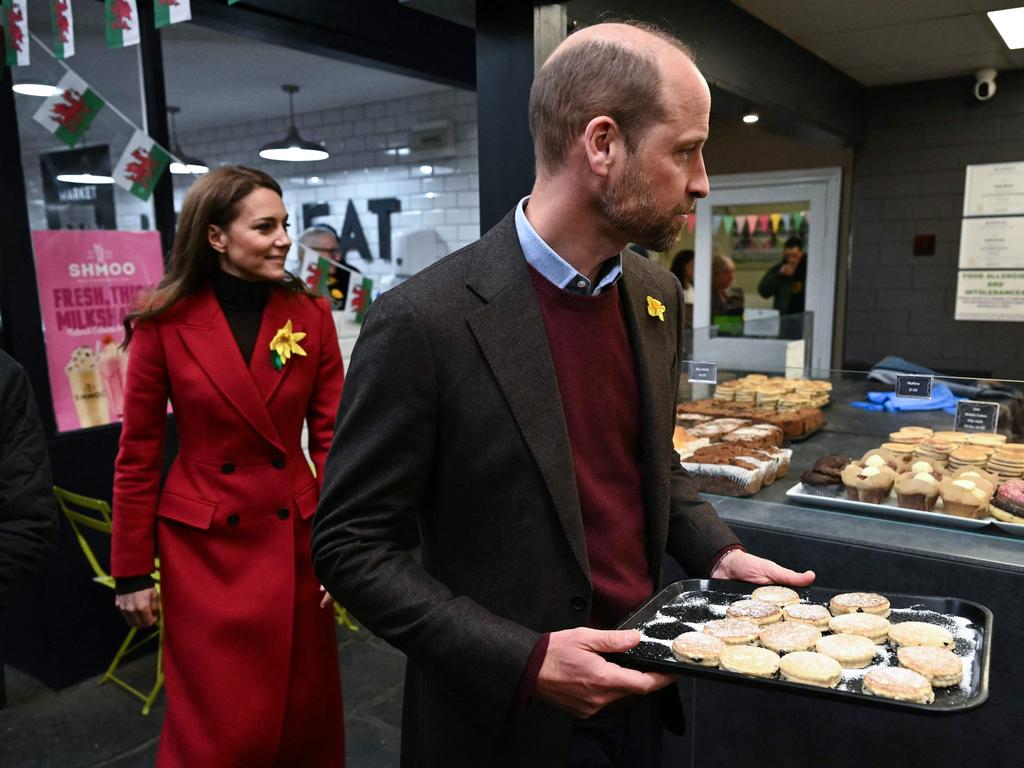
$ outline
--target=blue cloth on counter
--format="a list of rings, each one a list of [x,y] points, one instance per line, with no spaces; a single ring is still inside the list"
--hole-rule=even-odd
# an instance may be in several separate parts
[[[1023,395],[1020,390],[1010,385],[999,382],[951,377],[943,377],[940,373],[928,368],[908,361],[898,356],[887,356],[877,363],[868,374],[868,379],[894,385],[899,374],[907,373],[936,376],[936,387],[940,379],[956,395],[971,399],[984,399],[1019,398]]]
[[[859,401],[851,403],[852,406],[872,411],[915,411],[942,410],[954,415],[956,411],[956,403],[964,398],[954,396],[949,387],[943,383],[933,380],[931,399],[897,397],[894,392],[871,392],[867,393],[868,402]]]

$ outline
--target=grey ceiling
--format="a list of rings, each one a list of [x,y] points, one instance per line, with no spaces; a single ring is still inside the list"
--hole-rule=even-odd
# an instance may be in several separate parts
[[[984,66],[993,66],[999,69],[1024,68],[1024,50],[1009,51],[984,12],[1023,5],[1024,1],[998,2],[979,0],[732,0],[736,4],[816,55],[867,86],[875,86],[967,75]]]

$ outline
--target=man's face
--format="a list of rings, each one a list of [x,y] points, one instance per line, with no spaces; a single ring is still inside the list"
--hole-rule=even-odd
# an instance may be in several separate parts
[[[710,97],[706,84],[691,62],[681,53],[674,51],[668,54],[674,68],[662,67],[663,93],[667,115],[665,121],[651,124],[637,146],[627,153],[618,174],[611,178],[601,200],[602,212],[608,221],[629,240],[652,250],[664,251],[675,243],[686,220],[686,214],[694,209],[696,200],[709,194],[709,186],[702,155],[702,147],[708,136]]]
[[[313,250],[319,255],[334,260],[339,260],[340,253],[338,247],[338,242],[334,235],[327,231],[310,233],[304,240],[304,245]]]
[[[792,247],[784,249],[784,257],[787,263],[796,267],[804,257],[804,251],[798,247]]]

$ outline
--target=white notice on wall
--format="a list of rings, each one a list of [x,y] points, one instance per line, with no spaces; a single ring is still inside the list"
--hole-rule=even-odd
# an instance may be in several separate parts
[[[1024,162],[968,165],[966,171],[963,216],[995,216],[1024,214]]]
[[[995,321],[1008,322],[1024,322],[1024,271],[1001,271],[963,270],[958,273],[957,295],[955,313],[955,320]]]
[[[962,220],[960,243],[959,269],[1024,269],[1024,217],[1007,217],[1005,218],[966,218]]]

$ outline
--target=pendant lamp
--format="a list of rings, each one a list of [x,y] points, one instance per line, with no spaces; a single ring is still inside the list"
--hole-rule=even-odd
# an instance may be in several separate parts
[[[289,128],[285,138],[264,145],[259,152],[260,157],[270,160],[298,162],[323,160],[329,158],[329,153],[319,144],[304,140],[299,134],[295,126],[293,106],[293,94],[299,91],[299,87],[295,85],[283,85],[282,90],[289,94]]]
[[[181,111],[180,107],[172,106],[167,106],[167,111],[171,117],[171,133],[172,153],[177,159],[170,164],[169,169],[172,174],[192,174],[199,175],[208,173],[210,167],[203,161],[189,156],[182,150],[177,142],[175,116]]]

